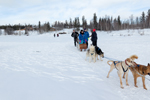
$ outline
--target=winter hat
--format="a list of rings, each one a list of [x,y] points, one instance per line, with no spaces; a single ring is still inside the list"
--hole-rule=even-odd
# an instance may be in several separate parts
[[[81,30],[80,33],[83,34],[84,33],[83,30]],[[82,31],[83,33],[81,33]]]
[[[86,30],[86,28],[83,29]]]
[[[97,29],[93,29],[93,32],[97,31],[95,30]]]

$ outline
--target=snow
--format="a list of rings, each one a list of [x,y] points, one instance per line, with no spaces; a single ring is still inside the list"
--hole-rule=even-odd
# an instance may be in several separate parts
[[[97,63],[85,61],[86,52],[80,52],[74,45],[73,39],[71,36],[72,29],[66,29],[61,32],[67,32],[67,33],[54,38],[53,34],[61,31],[54,32],[38,35],[34,32],[28,36],[9,36],[1,35],[0,38],[0,100],[106,100],[110,99],[119,100],[134,100],[149,99],[150,89],[149,81],[145,79],[147,90],[143,89],[142,79],[138,78],[137,82],[138,88],[134,87],[134,81],[131,72],[129,72],[128,80],[129,86],[125,86],[125,81],[123,78],[123,83],[124,89],[120,89],[120,82],[119,78],[117,74],[117,70],[115,68],[110,74],[110,78],[106,78],[108,72],[110,67],[107,63],[108,59],[103,58],[103,62],[99,60],[95,62]],[[120,60],[124,60],[134,54],[138,55],[139,59],[135,60],[137,63],[145,65],[149,64],[150,50],[150,38],[150,29],[141,30],[146,35],[140,35],[138,30],[130,30],[114,31],[110,33],[97,31],[98,37],[98,45],[103,51],[105,56],[108,57]],[[129,36],[128,34],[133,34]],[[90,40],[89,44],[92,42]],[[150,79],[147,75],[146,77]]]

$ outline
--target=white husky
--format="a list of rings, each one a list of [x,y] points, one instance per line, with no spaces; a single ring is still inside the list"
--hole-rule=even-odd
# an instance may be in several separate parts
[[[87,57],[90,57],[89,60],[90,63],[92,58],[93,60],[94,58],[94,62],[96,62],[96,57],[95,46],[91,45],[89,49],[87,50],[86,55],[86,59],[84,60],[87,60]]]

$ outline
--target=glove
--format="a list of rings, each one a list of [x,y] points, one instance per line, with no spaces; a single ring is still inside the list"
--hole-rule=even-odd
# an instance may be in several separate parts
[[[86,38],[85,41],[86,42],[87,42]]]
[[[81,43],[81,40],[78,41]]]

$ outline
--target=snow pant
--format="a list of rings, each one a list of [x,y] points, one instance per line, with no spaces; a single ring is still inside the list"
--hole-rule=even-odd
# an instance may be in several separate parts
[[[76,47],[77,38],[74,38],[74,44]]]
[[[88,47],[88,41],[86,41],[87,49]]]
[[[92,41],[93,46],[97,46],[97,41]]]

